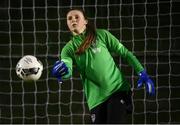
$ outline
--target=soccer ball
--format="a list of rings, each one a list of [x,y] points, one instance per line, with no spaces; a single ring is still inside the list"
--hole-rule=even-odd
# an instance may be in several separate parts
[[[27,56],[23,56],[18,62],[16,66],[16,72],[17,76],[25,81],[35,81],[39,79],[42,73],[43,69],[43,65],[39,59],[38,60],[35,56],[29,55],[25,55]]]

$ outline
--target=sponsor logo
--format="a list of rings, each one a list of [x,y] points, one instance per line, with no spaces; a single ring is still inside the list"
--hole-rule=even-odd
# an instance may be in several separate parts
[[[96,47],[98,48],[94,48],[91,50],[95,53],[101,52],[101,48]]]

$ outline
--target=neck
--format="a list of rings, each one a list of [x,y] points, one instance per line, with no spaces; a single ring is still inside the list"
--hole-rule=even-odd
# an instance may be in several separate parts
[[[82,27],[80,30],[76,30],[76,28],[73,32],[72,30],[73,35],[78,35],[82,33],[86,30],[86,26]]]

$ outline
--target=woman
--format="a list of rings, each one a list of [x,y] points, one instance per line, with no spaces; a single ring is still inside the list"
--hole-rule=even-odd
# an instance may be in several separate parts
[[[122,45],[116,37],[106,30],[100,29],[96,29],[90,25],[87,18],[83,10],[77,9],[71,9],[67,14],[67,24],[69,29],[72,34],[72,38],[65,46],[62,50],[61,55],[61,60],[57,61],[54,65],[52,70],[52,74],[61,82],[61,79],[66,79],[71,77],[72,73],[72,64],[74,63],[79,69],[89,109],[90,109],[93,123],[126,123],[126,117],[127,111],[131,111],[131,97],[130,84],[126,80],[123,74],[120,70],[116,65],[110,53],[115,53],[124,59],[133,67],[140,78],[138,82],[138,87],[140,87],[145,83],[147,91],[150,95],[154,95],[155,91],[153,82],[148,76],[146,72],[140,63],[135,56]]]

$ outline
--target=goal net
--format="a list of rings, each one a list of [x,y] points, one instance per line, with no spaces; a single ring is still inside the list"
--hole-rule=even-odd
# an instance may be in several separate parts
[[[23,124],[27,123],[34,124],[40,123],[45,124],[74,123],[91,123],[90,114],[87,105],[78,71],[75,66],[72,78],[63,82],[63,84],[58,84],[56,79],[52,77],[50,72],[54,63],[57,59],[62,49],[69,39],[69,33],[66,24],[66,11],[72,7],[80,7],[84,9],[90,20],[94,23],[97,28],[107,29],[119,39],[120,39],[125,46],[136,55],[154,81],[156,86],[156,95],[150,98],[146,93],[145,88],[137,89],[136,84],[138,78],[133,69],[118,56],[114,56],[114,59],[126,76],[127,80],[132,84],[133,96],[133,113],[128,118],[129,123],[133,123],[149,124],[153,123],[157,124],[162,123],[180,123],[180,91],[180,72],[179,68],[180,60],[180,36],[180,21],[178,17],[180,14],[180,2],[177,0],[141,0],[137,1],[133,0],[83,0],[79,1],[75,0],[1,0],[0,9],[0,123],[13,124]],[[44,68],[41,78],[36,82],[27,83],[19,79],[15,72],[15,67],[19,59],[25,55],[34,55],[42,61]]]

